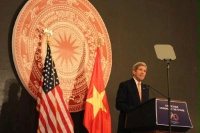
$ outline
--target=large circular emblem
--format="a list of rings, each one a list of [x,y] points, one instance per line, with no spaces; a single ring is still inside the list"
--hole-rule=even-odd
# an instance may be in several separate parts
[[[43,33],[44,29],[50,29],[53,33],[49,38],[53,57],[60,82],[60,87],[62,88],[65,100],[67,102],[70,112],[76,112],[84,109],[84,103],[87,91],[90,81],[96,54],[96,50],[97,42],[100,41],[102,70],[104,82],[106,87],[109,78],[112,64],[111,44],[107,30],[100,16],[93,6],[86,0],[29,0],[21,10],[17,18],[13,31],[12,46],[14,63],[20,79],[25,87],[32,96],[36,98],[39,87],[39,83],[41,79],[41,72],[43,67],[44,59],[46,55],[46,37]]]

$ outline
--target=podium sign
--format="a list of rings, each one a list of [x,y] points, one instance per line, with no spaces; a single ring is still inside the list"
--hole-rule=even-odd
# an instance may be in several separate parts
[[[167,131],[169,130],[169,126],[168,107],[168,100],[166,99],[157,98],[153,98],[137,107],[132,111],[126,114],[126,119],[125,128],[133,132],[138,131],[148,133],[152,131]],[[171,111],[171,117],[170,115],[171,121],[171,126],[173,133],[181,133],[185,132],[190,129],[193,128],[188,111],[186,102],[178,100],[172,100],[170,101]]]
[[[192,126],[188,111],[186,102],[175,101],[171,101],[170,103],[171,109],[171,117],[170,115],[171,121],[171,126],[182,127],[186,127],[190,128],[194,127]],[[169,126],[169,120],[167,116],[168,116],[168,100],[163,99],[156,99],[156,117],[157,125]]]

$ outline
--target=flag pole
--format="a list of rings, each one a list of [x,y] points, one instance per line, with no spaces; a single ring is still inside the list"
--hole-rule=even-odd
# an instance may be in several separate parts
[[[44,31],[44,32],[47,37],[47,46],[48,44],[51,52],[50,41],[49,39],[50,37],[53,33],[51,30],[46,28]],[[55,90],[55,103],[56,117],[55,115],[56,119],[56,124],[55,122],[56,126],[55,125],[56,129],[56,133],[58,133],[58,129],[57,131],[58,127],[57,120],[58,111],[57,107],[58,109],[57,104],[57,100],[56,102],[57,94],[56,90],[58,89],[53,89]],[[54,83],[53,81],[55,87],[56,82],[55,81],[55,77],[54,73],[55,73],[54,69],[55,65],[54,63],[52,54],[50,55],[52,60],[51,59],[51,63],[53,66],[52,71],[53,69],[53,77]]]

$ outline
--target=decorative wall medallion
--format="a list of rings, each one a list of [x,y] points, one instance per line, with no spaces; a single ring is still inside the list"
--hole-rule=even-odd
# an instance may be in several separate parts
[[[69,107],[69,112],[76,112],[84,109],[85,94],[86,94],[89,84],[93,68],[94,61],[96,54],[95,48],[99,39],[101,43],[101,50],[102,54],[101,58],[104,82],[106,87],[111,71],[112,61],[111,44],[107,30],[99,14],[89,1],[85,0],[29,0],[21,10],[16,20],[13,32],[12,45],[14,63],[20,79],[24,86],[31,95],[36,98],[41,76],[41,72],[46,54],[46,38],[43,33],[43,29],[49,28],[54,34],[49,38],[53,57],[59,77],[60,86],[63,90],[65,100]]]

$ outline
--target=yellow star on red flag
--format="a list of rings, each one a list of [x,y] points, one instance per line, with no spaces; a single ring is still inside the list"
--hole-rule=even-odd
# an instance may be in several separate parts
[[[99,93],[94,85],[93,86],[93,97],[90,98],[86,100],[88,102],[92,104],[93,106],[93,112],[94,118],[95,118],[99,110],[102,109],[102,111],[106,112],[106,110],[105,106],[104,106],[102,101],[105,94],[105,90],[103,90],[103,91]]]
[[[97,54],[95,60],[94,66],[91,78],[90,85],[89,85],[87,94],[86,99],[84,115],[84,120],[83,122],[88,131],[88,133],[112,133],[111,128],[111,119],[109,107],[105,89],[103,77],[103,74],[101,66],[101,61],[100,50],[98,46],[97,50]]]

